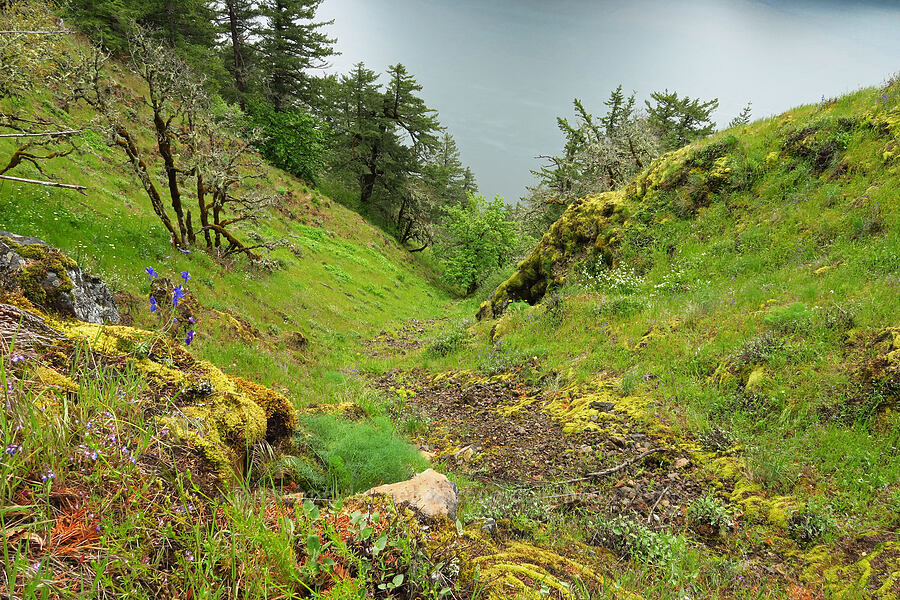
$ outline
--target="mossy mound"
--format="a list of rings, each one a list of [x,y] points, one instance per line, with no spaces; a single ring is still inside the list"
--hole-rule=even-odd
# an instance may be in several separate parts
[[[480,580],[486,582],[486,597],[492,599],[518,598],[522,599],[541,598],[576,598],[577,589],[596,590],[608,581],[600,571],[603,560],[614,561],[615,557],[611,554],[603,553],[573,540],[566,540],[566,553],[522,541],[506,541],[494,538],[481,531],[480,523],[465,529],[465,537],[471,541],[467,546],[472,555],[464,560],[464,568],[478,571]],[[636,599],[635,595],[624,592],[623,598]]]
[[[551,285],[561,283],[569,262],[589,251],[601,256],[611,264],[613,259],[612,251],[620,239],[620,231],[616,228],[623,220],[623,193],[611,192],[583,198],[574,202],[544,236],[541,241],[528,257],[520,263],[512,276],[497,288],[491,301],[483,304],[478,314],[479,319],[499,316],[510,302],[523,301],[533,304],[540,301]]]
[[[716,142],[687,146],[664,155],[639,174],[623,189],[584,197],[572,203],[544,236],[529,256],[518,265],[513,275],[498,287],[490,301],[483,303],[478,312],[478,319],[499,317],[510,302],[523,301],[533,304],[539,302],[548,291],[564,282],[572,265],[584,259],[603,263],[608,269],[617,267],[620,247],[624,243],[638,244],[651,224],[675,217],[685,218],[695,214],[710,204],[712,196],[724,190],[742,187],[748,183],[747,169],[731,154],[739,155],[741,150],[737,139],[731,136]]]
[[[266,387],[240,378],[228,376],[209,362],[196,359],[182,346],[163,334],[125,326],[101,325],[55,319],[27,305],[21,307],[39,320],[40,324],[58,333],[60,338],[49,353],[70,361],[86,351],[97,361],[140,373],[148,385],[144,393],[149,407],[176,438],[188,442],[207,460],[221,481],[230,481],[235,474],[243,471],[248,451],[253,445],[264,439],[274,444],[290,437],[297,426],[297,412],[285,396]],[[34,367],[34,378],[45,387],[64,392],[78,391],[78,384],[63,374],[68,371],[65,364],[52,367],[42,365]]]

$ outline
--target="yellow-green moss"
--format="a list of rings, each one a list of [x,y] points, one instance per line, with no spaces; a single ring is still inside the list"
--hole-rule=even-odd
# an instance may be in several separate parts
[[[33,373],[36,380],[44,386],[67,392],[76,392],[80,389],[78,384],[69,377],[53,369],[43,366],[38,366],[33,369]]]
[[[609,262],[613,259],[614,250],[622,239],[622,232],[618,226],[624,219],[623,205],[624,193],[616,191],[584,197],[572,203],[558,220],[549,230],[528,257],[520,262],[512,276],[498,287],[490,303],[479,311],[479,318],[499,316],[510,301],[525,301],[533,304],[541,299],[550,285],[561,283],[563,267],[570,260],[589,251]]]
[[[292,403],[282,394],[263,386],[238,377],[229,377],[245,395],[264,410],[267,422],[265,435],[270,442],[287,437],[295,430],[298,424],[297,413]]]

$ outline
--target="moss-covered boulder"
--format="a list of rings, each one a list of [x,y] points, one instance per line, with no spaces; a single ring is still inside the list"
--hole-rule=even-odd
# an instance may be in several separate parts
[[[119,323],[120,318],[113,295],[101,279],[85,272],[68,256],[38,239],[0,231],[0,293],[7,295],[19,293],[36,306],[59,315],[93,323]]]
[[[210,362],[195,359],[185,348],[164,334],[121,325],[105,325],[59,319],[42,312],[25,299],[17,306],[0,304],[0,331],[14,331],[21,341],[31,341],[32,369],[31,378],[37,385],[63,393],[78,391],[78,384],[64,375],[71,370],[66,362],[88,355],[92,361],[139,374],[146,383],[144,395],[146,409],[179,440],[194,448],[207,462],[218,480],[225,483],[244,470],[249,450],[263,439],[274,445],[290,437],[297,427],[298,417],[292,403],[283,395],[266,387],[240,378],[228,376]],[[53,364],[42,357],[57,356],[61,358]],[[17,329],[21,322],[27,331]]]
[[[483,304],[478,314],[478,319],[498,317],[510,302],[523,301],[533,304],[539,301],[553,284],[562,282],[568,265],[574,260],[592,252],[611,264],[613,260],[613,250],[620,241],[621,232],[618,227],[623,219],[623,192],[611,192],[578,199],[573,203],[543,237],[541,241],[528,257],[520,263],[512,276],[498,287],[490,301]]]

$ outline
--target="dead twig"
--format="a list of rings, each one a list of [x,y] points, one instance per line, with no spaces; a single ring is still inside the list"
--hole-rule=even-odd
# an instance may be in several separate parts
[[[637,456],[609,469],[588,474],[582,477],[573,479],[550,482],[530,486],[528,487],[534,488],[575,483],[590,480],[602,478],[616,473],[643,459],[648,456],[657,453],[666,451],[666,448],[658,447],[645,451]]]
[[[648,523],[650,523],[655,510],[660,503],[663,498],[668,492],[671,488],[671,484],[667,486],[659,496],[656,501],[652,507],[648,516]]]

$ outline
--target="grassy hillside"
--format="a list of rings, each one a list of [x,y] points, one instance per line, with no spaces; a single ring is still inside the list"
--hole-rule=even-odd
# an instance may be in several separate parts
[[[479,405],[495,433],[433,426],[419,434],[447,457],[474,440],[485,448],[469,471],[517,481],[529,474],[505,470],[495,457],[533,436],[496,434],[550,416],[573,441],[553,461],[568,464],[583,451],[591,460],[562,474],[536,470],[535,477],[563,479],[617,464],[656,443],[690,463],[647,464],[616,481],[578,484],[588,511],[563,512],[565,525],[539,526],[550,539],[572,529],[580,514],[622,515],[636,526],[621,525],[602,545],[634,560],[621,576],[631,590],[647,597],[680,597],[674,590],[728,597],[896,598],[900,592],[900,418],[896,407],[900,394],[900,209],[897,152],[900,129],[900,85],[894,82],[732,129],[662,157],[620,191],[585,198],[572,205],[531,254],[480,308],[481,321],[445,331],[419,357],[389,359],[383,367],[424,365],[430,375],[407,375],[408,392],[437,401],[449,394],[475,394],[485,384],[505,396],[505,379],[518,393]],[[664,489],[680,512],[658,525],[662,497],[655,491],[623,504],[618,490],[644,478],[644,489]],[[675,560],[655,546],[661,534],[682,536],[688,543]],[[674,499],[670,470],[698,489]],[[598,525],[587,520],[579,539],[596,539]],[[701,578],[685,561],[696,550]],[[535,459],[519,453],[518,464]],[[675,579],[659,573],[674,568]]]

